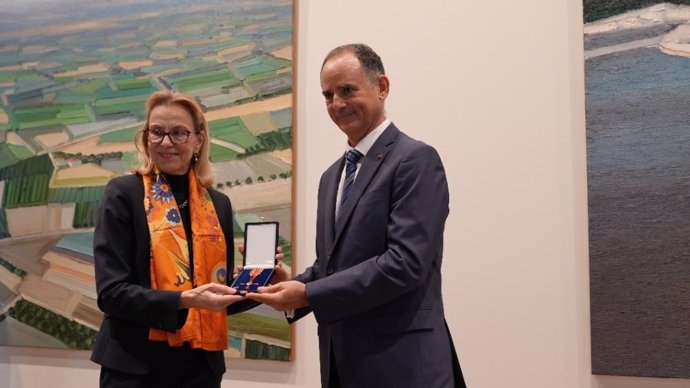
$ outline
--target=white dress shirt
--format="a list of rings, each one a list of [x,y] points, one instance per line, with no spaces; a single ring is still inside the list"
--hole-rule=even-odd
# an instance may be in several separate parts
[[[354,148],[358,150],[363,156],[358,161],[356,165],[355,181],[362,162],[367,153],[386,128],[391,124],[391,120],[386,118],[382,123],[369,133],[354,147],[346,146],[345,154],[350,150]],[[346,169],[343,167],[339,184],[336,201],[336,218],[337,218],[339,211],[343,186],[345,179]]]

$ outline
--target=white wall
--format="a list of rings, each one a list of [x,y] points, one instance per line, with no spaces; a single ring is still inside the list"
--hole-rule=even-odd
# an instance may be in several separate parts
[[[444,284],[447,316],[470,388],[530,387],[535,388],[689,388],[690,381],[590,376],[583,65],[582,63],[581,0],[546,0],[485,2],[384,0],[301,0],[299,5],[296,162],[296,252],[300,270],[313,260],[314,223],[317,185],[320,174],[342,151],[344,138],[328,119],[320,92],[318,74],[323,56],[335,45],[360,41],[370,44],[382,57],[392,84],[388,107],[389,116],[407,133],[436,146],[444,160],[451,188],[451,215],[447,224]],[[98,372],[86,353],[7,348],[0,348],[0,387],[64,387],[96,385]],[[319,387],[316,327],[311,317],[297,323],[297,361],[291,365],[268,362],[231,362],[223,387]]]

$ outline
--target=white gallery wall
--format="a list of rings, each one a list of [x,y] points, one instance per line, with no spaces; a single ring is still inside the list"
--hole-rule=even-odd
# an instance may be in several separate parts
[[[336,45],[364,41],[380,53],[391,81],[391,94],[386,105],[389,116],[406,133],[437,147],[444,161],[451,190],[451,214],[447,223],[443,271],[446,313],[470,388],[688,388],[690,380],[672,380],[590,376],[585,135],[581,0],[506,0],[497,2],[438,0],[300,0],[298,7],[297,90],[295,248],[298,271],[313,261],[317,188],[320,173],[343,152],[345,138],[328,118],[319,85],[319,71],[323,56]],[[83,387],[97,386],[98,368],[88,361],[88,353],[0,347],[0,388]],[[296,324],[296,362],[290,363],[230,361],[223,387],[319,387],[316,323],[311,316]]]

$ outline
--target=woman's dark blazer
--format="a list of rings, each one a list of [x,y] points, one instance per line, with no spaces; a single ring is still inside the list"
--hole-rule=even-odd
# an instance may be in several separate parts
[[[184,325],[188,310],[178,310],[180,292],[150,289],[150,235],[143,205],[144,191],[142,177],[138,175],[127,175],[112,179],[107,185],[102,199],[94,236],[94,255],[98,305],[105,315],[90,359],[104,367],[134,374],[145,374],[174,365],[175,353],[165,342],[148,340],[149,327],[173,332]],[[228,244],[227,255],[227,273],[232,275],[234,263],[232,208],[229,197],[209,187],[209,192]],[[225,371],[223,351],[206,352],[211,369],[219,375]],[[228,314],[244,311],[257,305],[249,301],[232,304],[228,308]]]

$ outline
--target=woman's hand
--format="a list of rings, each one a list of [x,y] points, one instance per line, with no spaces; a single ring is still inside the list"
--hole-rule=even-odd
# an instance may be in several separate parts
[[[244,299],[242,295],[237,294],[236,290],[227,286],[215,283],[210,283],[195,288],[191,290],[183,291],[180,300],[180,309],[193,308],[203,308],[215,311],[219,311],[224,309],[231,304]]]

